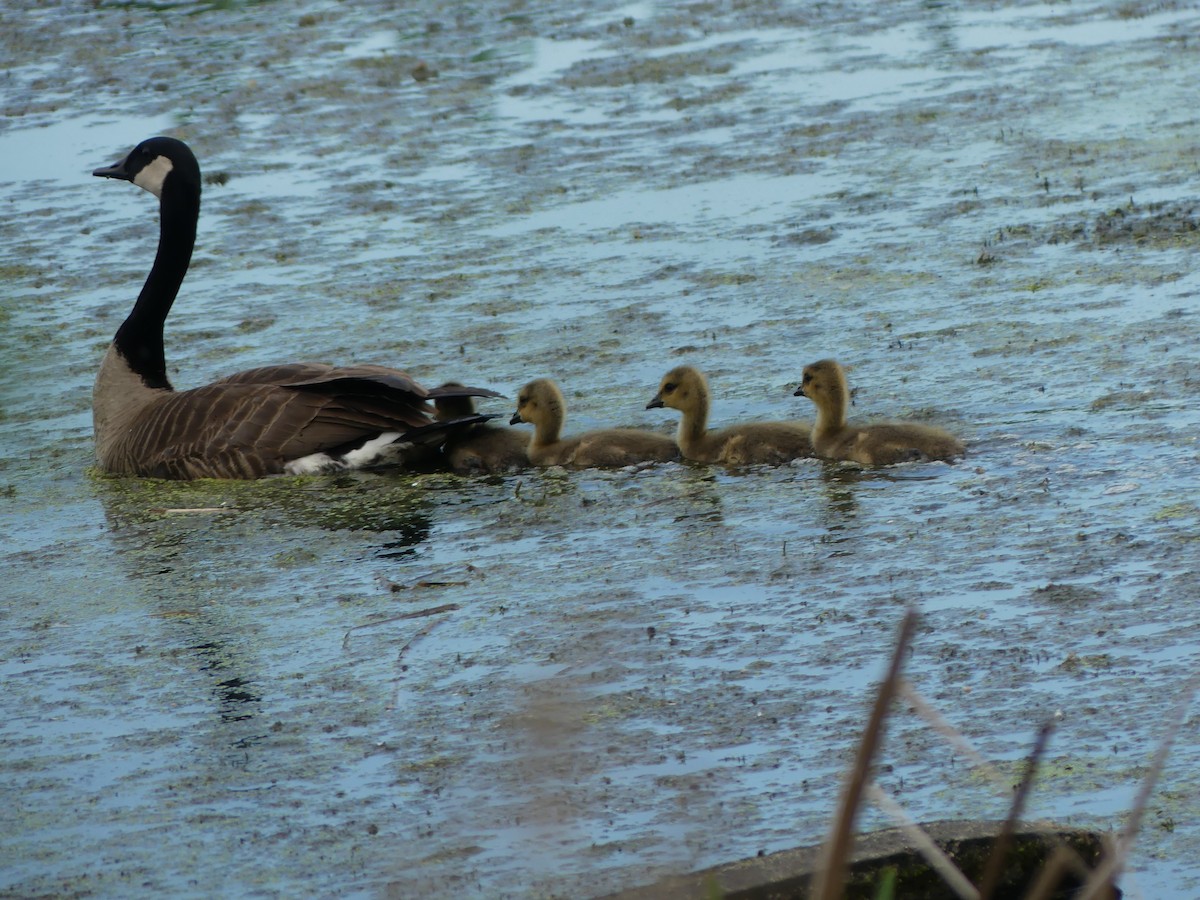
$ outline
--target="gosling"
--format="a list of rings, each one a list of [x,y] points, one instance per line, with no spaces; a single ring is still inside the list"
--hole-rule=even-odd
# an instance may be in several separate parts
[[[443,461],[450,470],[460,475],[502,474],[517,471],[529,465],[527,452],[528,440],[523,433],[515,429],[481,423],[449,436],[442,448]],[[473,398],[453,396],[435,398],[435,416],[440,421],[450,421],[475,415]],[[461,388],[458,383],[446,383],[443,388]]]
[[[670,407],[682,412],[676,441],[684,457],[692,461],[739,466],[762,464],[782,464],[794,459],[814,456],[810,436],[811,426],[805,422],[759,422],[730,426],[711,432],[707,430],[710,401],[708,385],[702,373],[692,366],[679,366],[664,375],[658,392],[647,405],[647,409]]]
[[[812,433],[812,444],[817,454],[830,459],[856,462],[865,466],[884,466],[902,462],[936,460],[951,461],[964,455],[965,449],[961,441],[940,428],[907,423],[884,423],[862,426],[848,425],[846,420],[849,392],[843,369],[835,360],[827,359],[807,365],[803,371],[802,382],[795,395],[808,397],[816,406],[817,414]]]
[[[633,429],[607,429],[588,432],[575,437],[562,439],[561,432],[565,416],[565,400],[557,385],[549,379],[536,379],[523,387],[519,393],[517,410],[509,424],[530,423],[535,429],[526,451],[529,462],[537,466],[558,465],[577,468],[602,467],[622,467],[651,462],[664,462],[679,458],[679,450],[669,437],[649,431]]]

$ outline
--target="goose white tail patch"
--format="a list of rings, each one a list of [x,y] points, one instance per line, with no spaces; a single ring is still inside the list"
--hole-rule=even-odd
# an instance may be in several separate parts
[[[137,173],[133,179],[133,183],[151,193],[161,199],[162,187],[166,178],[174,168],[171,160],[164,156],[157,156]]]
[[[284,467],[285,473],[289,475],[312,475],[338,471],[343,468],[334,458],[324,452],[312,454],[287,462]]]
[[[398,432],[385,432],[365,443],[360,447],[345,454],[341,459],[347,468],[354,469],[401,462],[401,452],[412,445],[408,443],[399,444],[395,443],[402,435]]]
[[[402,464],[404,452],[413,447],[410,442],[399,443],[400,432],[384,432],[355,449],[339,456],[334,456],[324,452],[316,453],[287,462],[284,468],[286,475],[312,475],[379,466]]]

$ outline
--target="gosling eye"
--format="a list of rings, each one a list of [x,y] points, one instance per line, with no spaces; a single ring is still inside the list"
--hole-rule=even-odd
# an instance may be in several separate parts
[[[812,380],[813,377],[811,373],[804,373],[802,380],[804,384],[809,384]]]
[[[678,385],[674,383],[668,383],[663,386],[663,391],[666,393],[670,393],[675,391]]]
[[[518,406],[521,407],[528,405],[529,401],[529,396],[520,396],[518,399]]]

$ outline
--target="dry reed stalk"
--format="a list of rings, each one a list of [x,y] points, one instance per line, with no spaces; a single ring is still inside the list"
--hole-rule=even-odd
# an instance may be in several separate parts
[[[882,740],[883,727],[892,701],[897,692],[902,664],[910,646],[917,618],[916,611],[910,608],[902,621],[886,676],[879,687],[875,702],[852,766],[844,783],[836,817],[822,852],[822,861],[818,871],[812,896],[821,900],[839,900],[842,894],[846,873],[846,863],[853,841],[855,822],[874,757]]]

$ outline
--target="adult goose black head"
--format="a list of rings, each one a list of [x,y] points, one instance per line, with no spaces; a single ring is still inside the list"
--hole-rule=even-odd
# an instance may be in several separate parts
[[[447,422],[437,422],[427,401],[435,396],[500,396],[490,390],[459,387],[427,391],[401,370],[375,365],[332,366],[312,363],[290,363],[244,371],[198,388],[176,392],[166,375],[163,327],[187,271],[195,241],[201,194],[200,168],[188,145],[171,137],[154,137],[139,144],[119,163],[93,171],[96,176],[129,181],[157,196],[160,202],[160,234],[156,258],[131,313],[119,328],[97,374],[92,405],[98,466],[106,472],[172,478],[251,478],[280,473],[298,474],[404,463],[405,453],[417,444],[440,443],[447,434],[491,417],[474,415]]]

